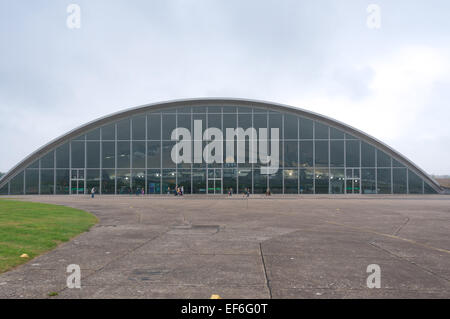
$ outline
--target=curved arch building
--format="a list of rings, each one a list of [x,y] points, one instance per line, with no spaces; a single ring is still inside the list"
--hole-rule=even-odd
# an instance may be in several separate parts
[[[440,185],[412,162],[390,147],[358,130],[335,120],[304,110],[274,103],[249,100],[216,98],[169,101],[130,109],[104,117],[75,129],[52,141],[29,156],[4,175],[0,182],[0,195],[31,194],[87,194],[94,186],[99,194],[127,194],[143,191],[147,194],[164,194],[178,185],[182,185],[186,194],[222,194],[230,190],[242,192],[248,187],[252,193],[264,193],[268,188],[275,194],[430,194],[443,192]]]

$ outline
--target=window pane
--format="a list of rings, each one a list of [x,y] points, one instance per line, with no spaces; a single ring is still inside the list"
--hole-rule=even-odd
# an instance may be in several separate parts
[[[162,160],[163,168],[175,168],[176,165],[172,159],[171,155],[171,151],[173,147],[176,143],[175,141],[163,141],[162,156],[163,156]]]
[[[391,167],[391,158],[387,154],[380,150],[377,150],[377,166],[380,167]]]
[[[54,168],[54,152],[52,151],[42,157],[41,160],[41,168]]]
[[[238,172],[239,180],[238,178],[239,184],[239,193],[244,193],[246,188],[248,188],[250,191],[251,193],[252,189],[252,170],[250,169],[239,169]],[[224,191],[225,192],[226,192],[225,188]]]
[[[113,123],[102,127],[102,140],[115,140],[115,123]]]
[[[360,150],[359,148],[360,142],[356,140],[357,141],[346,141],[346,166],[349,167],[360,167]]]
[[[408,170],[408,175],[409,189],[409,193],[412,194],[422,194],[423,192],[423,188],[422,179],[416,174],[410,170]]]
[[[178,169],[177,173],[178,177],[178,182],[180,189],[183,185],[184,194],[191,194],[191,170],[189,169]]]
[[[117,167],[120,168],[130,168],[130,142],[117,142]]]
[[[254,127],[257,131],[259,137],[260,132],[259,129],[262,128],[267,128],[267,114],[265,113],[258,114],[260,113],[253,115],[253,119]]]
[[[237,124],[237,119],[236,114],[224,114],[223,117],[223,131],[225,135],[226,133],[226,129],[229,128],[236,128]]]
[[[88,169],[86,172],[86,185],[87,193],[90,194],[93,187],[94,189],[95,187],[95,192],[98,193],[99,193],[100,189],[100,170],[96,169]]]
[[[361,188],[362,186],[362,194],[374,194],[376,193],[375,184],[375,169],[361,169],[362,179],[361,184],[362,182]]]
[[[41,169],[41,194],[54,194],[54,170],[51,170]]]
[[[271,128],[278,129],[278,134],[279,138],[282,138],[282,116],[280,113],[270,112],[269,113],[269,134],[272,139],[271,131],[273,129]]]
[[[328,167],[328,141],[316,141],[315,144],[315,160],[316,166],[323,167]]]
[[[330,141],[330,166],[335,167],[344,167],[344,141]]]
[[[102,172],[102,191],[101,189],[102,194],[114,194],[115,192],[115,170],[113,169],[106,169],[108,170],[103,169]]]
[[[92,140],[96,141],[100,140],[100,128],[98,128],[96,129],[91,131],[86,134],[87,138],[87,140]]]
[[[148,128],[148,139],[151,140],[160,140],[161,138],[161,114],[157,113],[155,114],[150,114],[148,117],[148,124],[147,122]]]
[[[284,166],[287,167],[297,167],[298,165],[298,142],[296,141],[285,141],[284,144]]]
[[[315,122],[315,139],[329,139],[328,126],[318,122]]]
[[[378,194],[391,194],[391,170],[390,168],[388,169],[377,169],[377,180]]]
[[[132,164],[133,168],[145,168],[145,142],[133,142],[132,147],[133,153]]]
[[[174,114],[163,114],[162,117],[162,124],[163,130],[162,132],[163,136],[163,140],[171,140],[171,135],[173,130],[177,127],[176,124],[176,115]],[[203,123],[203,128],[205,124],[206,123]]]
[[[345,178],[344,169],[331,169],[330,173],[330,187],[331,193],[336,194],[344,194],[345,192]]]
[[[328,194],[329,192],[329,174],[328,169],[316,169],[315,174],[315,193],[318,194]]]
[[[406,176],[407,172],[406,168],[394,168],[393,171],[393,190],[394,194],[406,194],[407,190],[407,178]]]
[[[341,131],[335,128],[331,127],[330,128],[330,138],[333,139],[344,139],[344,132]]]
[[[147,157],[147,164],[149,168],[160,168],[161,166],[161,142],[157,141],[151,141],[153,142],[148,142]]]
[[[364,167],[375,167],[375,149],[373,146],[368,144],[362,141],[361,146],[361,157],[362,155],[361,162],[361,166]]]
[[[426,183],[424,185],[424,193],[427,194],[437,194],[437,193],[431,186]]]
[[[117,123],[117,139],[120,140],[130,140],[130,119],[126,119]]]
[[[229,190],[230,192],[230,187],[232,192],[234,195],[237,191],[237,169],[223,169],[223,187],[224,193],[228,193]]]
[[[269,187],[272,194],[282,194],[283,192],[283,176],[282,174],[283,172],[280,168],[276,173],[269,175]]]
[[[300,141],[300,166],[305,167],[312,167],[313,165],[313,142],[311,141]]]
[[[68,169],[64,170],[60,169],[56,170],[56,186],[55,184],[56,190],[56,194],[69,194],[69,171]]]
[[[254,179],[254,188],[253,193],[258,194],[263,194],[266,192],[267,188],[267,175],[264,175],[260,173],[260,169],[255,169],[253,173]]]
[[[71,161],[72,168],[84,168],[85,166],[85,143],[83,142],[71,142],[71,147],[72,163]]]
[[[312,194],[314,191],[314,170],[312,169],[301,169],[300,172],[300,194]]]
[[[87,142],[86,148],[87,150],[87,168],[100,168],[100,142]]]
[[[192,132],[191,127],[191,123],[192,117],[191,119],[191,114],[178,114],[177,121],[177,127],[183,128],[187,128],[188,130]]]
[[[313,137],[313,121],[308,119],[302,118],[300,118],[300,139],[312,139]]]
[[[140,115],[142,116],[134,117],[132,120],[132,131],[133,135],[132,136],[133,140],[145,140],[146,138],[146,130],[145,132],[146,126],[146,119],[145,115]]]
[[[102,156],[103,158],[102,163],[102,167],[105,168],[115,168],[115,142],[102,142]]]
[[[138,170],[134,169],[136,170],[132,170],[132,187],[131,187],[134,194],[139,195],[144,191],[144,195],[145,193],[145,171],[144,169]]]
[[[298,194],[298,171],[297,169],[293,169],[291,170],[285,170],[283,171],[284,175],[284,193],[289,194]]]
[[[193,174],[192,178],[193,182],[193,193],[198,194],[205,194],[206,192],[206,170],[196,169],[194,169],[192,174]]]
[[[61,146],[56,149],[56,167],[59,168],[69,168],[69,144],[67,143]]]
[[[38,194],[39,192],[39,170],[35,169],[27,169],[25,174],[26,178],[26,194]]]
[[[293,115],[285,114],[284,117],[284,139],[293,139],[297,140],[298,138],[298,119],[297,117]]]
[[[130,170],[117,169],[117,173],[116,177],[117,189],[117,194],[130,194],[132,193],[131,186],[131,175]]]
[[[10,194],[13,195],[23,195],[24,193],[24,184],[23,186],[24,178],[24,173],[22,170],[22,172],[15,176],[10,182]]]
[[[147,170],[147,190],[148,194],[161,194],[161,173],[159,169],[149,169],[151,170]]]

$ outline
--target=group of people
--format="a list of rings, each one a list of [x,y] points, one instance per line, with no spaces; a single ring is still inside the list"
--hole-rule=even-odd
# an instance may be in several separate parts
[[[173,192],[174,195],[177,196],[183,196],[184,194],[184,187],[177,184],[174,189]],[[171,192],[170,185],[167,189],[167,193],[169,196]]]
[[[250,190],[247,186],[247,188],[245,188],[243,193],[244,197],[247,197],[247,199],[250,195]],[[231,197],[232,197],[233,193],[233,189],[231,186],[228,190],[228,196]]]

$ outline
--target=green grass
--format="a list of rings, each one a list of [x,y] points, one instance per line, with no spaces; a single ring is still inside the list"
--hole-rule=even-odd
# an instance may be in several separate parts
[[[88,230],[99,220],[93,215],[81,210],[62,206],[9,200],[0,200],[0,273],[4,272],[16,266],[26,262],[39,255],[56,247],[60,244],[69,240],[79,234]],[[19,258],[24,253],[28,254],[30,258]]]

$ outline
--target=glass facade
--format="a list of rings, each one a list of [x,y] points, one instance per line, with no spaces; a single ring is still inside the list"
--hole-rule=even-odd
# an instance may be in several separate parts
[[[89,194],[93,187],[101,194],[132,194],[136,192],[148,194],[163,194],[172,193],[176,185],[183,186],[185,194],[225,194],[229,191],[242,193],[248,188],[252,194],[264,193],[269,189],[274,194],[426,194],[437,193],[423,178],[394,158],[371,144],[327,123],[289,113],[278,112],[262,107],[225,106],[212,105],[208,106],[187,106],[166,109],[131,116],[103,125],[59,145],[16,175],[0,188],[0,194]],[[191,135],[190,146],[177,153],[176,158],[183,157],[183,161],[174,160],[173,151],[181,141],[174,133],[175,128],[183,128]],[[262,154],[273,154],[277,145],[279,157],[276,169],[267,173],[263,171],[268,162]],[[207,162],[205,157],[212,142],[218,145],[208,156],[223,160]],[[270,144],[277,129],[279,137],[278,145]],[[258,141],[253,146],[248,138],[255,133]],[[203,136],[206,129],[216,130],[211,137]],[[227,134],[230,128],[235,134]],[[261,150],[267,144],[267,150]],[[240,142],[244,147],[238,148]]]

